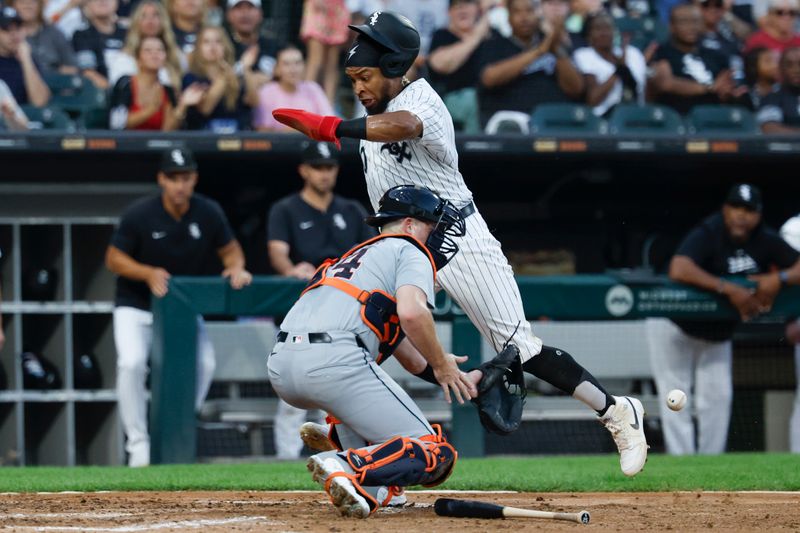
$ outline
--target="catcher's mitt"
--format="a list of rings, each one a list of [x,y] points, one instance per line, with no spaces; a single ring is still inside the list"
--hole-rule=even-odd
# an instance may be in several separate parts
[[[523,371],[518,348],[513,344],[507,344],[505,348],[491,360],[477,367],[483,372],[483,376],[478,386],[478,397],[472,400],[477,406],[482,425],[489,431],[502,435],[507,435],[517,430],[521,422],[522,409],[524,405],[526,394]]]

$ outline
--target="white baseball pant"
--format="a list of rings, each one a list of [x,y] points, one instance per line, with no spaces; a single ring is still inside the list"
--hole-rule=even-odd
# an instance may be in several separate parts
[[[117,384],[118,406],[124,432],[127,437],[126,450],[129,454],[140,453],[144,447],[149,458],[149,438],[147,412],[147,400],[145,386],[148,359],[152,343],[152,313],[136,308],[122,306],[114,308],[113,317],[114,336],[117,353]],[[208,392],[215,369],[215,356],[213,347],[207,335],[202,318],[198,316],[197,361],[197,385],[195,399],[195,407],[198,411]]]
[[[498,352],[518,327],[513,340],[520,350],[521,361],[526,361],[541,352],[543,342],[534,334],[528,321],[525,317],[521,296],[511,267],[502,251],[500,243],[492,234],[478,211],[466,218],[466,236],[457,240],[459,251],[437,276],[438,284],[456,301],[485,339],[489,341]]]
[[[670,320],[663,318],[651,318],[646,320],[646,328],[651,365],[658,392],[661,420],[667,452],[676,455],[695,454],[721,454],[726,448],[733,393],[732,376],[732,341],[715,342],[707,341],[689,336]],[[666,405],[665,398],[671,389],[681,389],[687,393],[688,401],[684,410],[673,412]],[[691,406],[695,407],[697,418],[697,441],[695,435],[691,412]]]
[[[796,391],[793,411],[790,422],[790,450],[794,453],[800,453],[800,344],[796,344],[794,348],[794,352],[796,379],[797,386]]]

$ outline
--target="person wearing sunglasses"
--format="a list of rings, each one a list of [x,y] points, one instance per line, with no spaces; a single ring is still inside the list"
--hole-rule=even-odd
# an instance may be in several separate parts
[[[800,46],[800,36],[795,29],[800,11],[800,0],[770,0],[768,12],[761,20],[761,29],[752,35],[747,41],[745,47],[745,52],[758,47],[764,47],[782,53],[786,48]]]

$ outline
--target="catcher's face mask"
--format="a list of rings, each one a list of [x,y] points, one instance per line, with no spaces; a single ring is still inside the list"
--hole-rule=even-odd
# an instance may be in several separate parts
[[[438,209],[440,211],[438,220],[425,243],[433,258],[437,270],[441,270],[455,255],[458,252],[459,248],[454,239],[455,238],[464,236],[466,232],[466,226],[465,221],[458,210],[452,203],[443,199]]]

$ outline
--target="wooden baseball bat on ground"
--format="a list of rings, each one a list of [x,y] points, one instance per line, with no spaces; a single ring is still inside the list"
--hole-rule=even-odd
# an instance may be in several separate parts
[[[471,518],[485,518],[489,519],[502,518],[533,518],[563,520],[586,524],[590,522],[590,514],[586,511],[582,511],[570,513],[562,512],[549,512],[498,505],[486,502],[467,500],[460,500],[445,498],[440,498],[435,501],[434,506],[435,513],[440,516]]]

